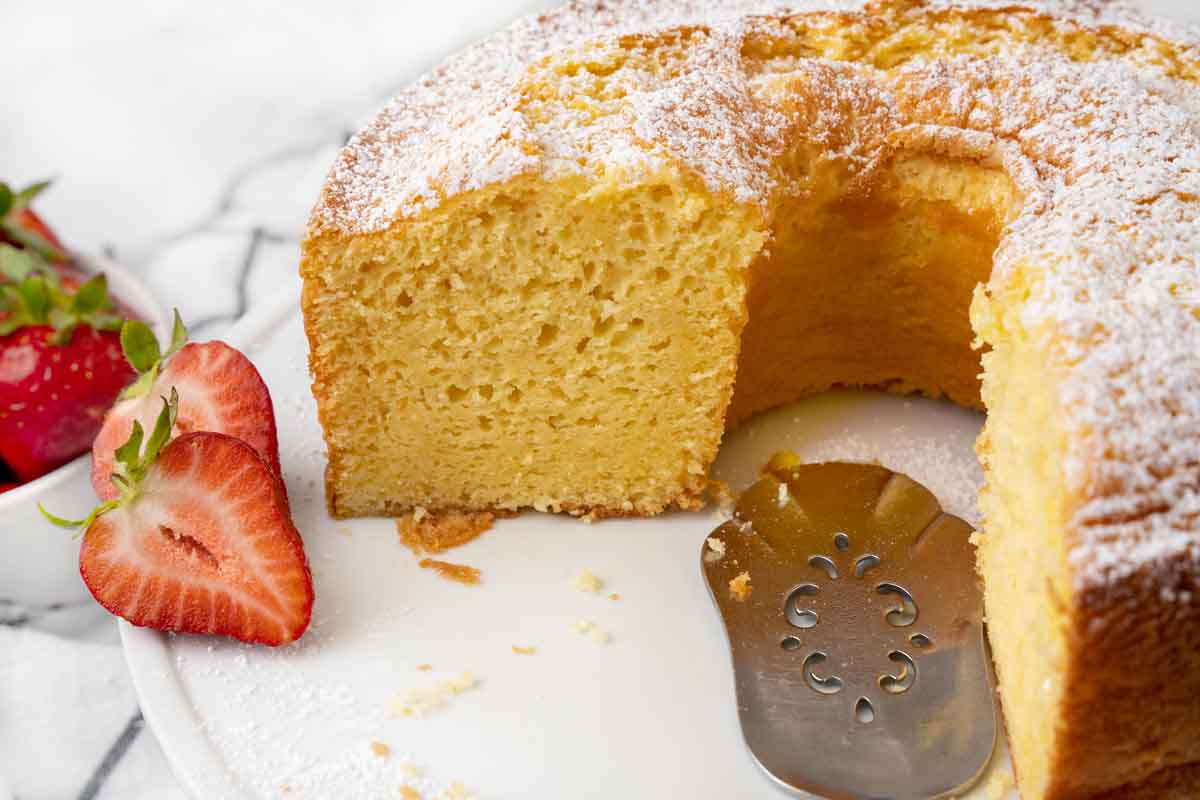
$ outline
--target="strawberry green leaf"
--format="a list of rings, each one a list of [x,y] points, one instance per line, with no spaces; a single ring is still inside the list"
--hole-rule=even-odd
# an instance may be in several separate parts
[[[55,245],[37,231],[32,229],[21,219],[21,215],[36,197],[50,185],[50,181],[42,181],[15,192],[8,184],[0,182],[0,233],[23,248],[47,259],[55,261],[64,261],[68,257]]]
[[[76,316],[57,308],[52,308],[47,316],[47,320],[53,329],[53,333],[49,336],[49,341],[56,346],[64,346],[71,343],[75,330],[79,323]]]
[[[66,528],[87,530],[98,517],[120,505],[121,500],[115,499],[102,503],[94,508],[83,520],[69,520],[53,514],[45,509],[39,501],[38,505],[39,511],[48,521],[57,526]]]
[[[146,373],[153,369],[161,360],[162,355],[158,341],[151,329],[144,323],[137,320],[127,320],[121,328],[120,338],[121,344],[126,357],[132,366],[140,373]]]
[[[144,432],[140,422],[135,419],[130,436],[114,453],[116,462],[123,470],[125,475],[132,475],[135,471],[139,461]]]
[[[178,405],[178,395],[176,389],[172,387],[170,399],[162,398],[163,408],[156,421],[155,427],[146,443],[145,449],[142,460],[147,465],[154,462],[157,458],[161,450],[168,442],[177,417]]]
[[[121,330],[121,342],[127,359],[140,374],[139,378],[122,393],[122,399],[136,398],[145,395],[150,389],[156,380],[164,362],[180,350],[187,341],[188,333],[176,308],[174,312],[170,347],[165,353],[160,352],[159,344],[152,331],[143,323],[134,320],[126,321]]]
[[[3,243],[0,247],[0,279],[6,279],[15,283],[22,282],[36,271],[39,265],[38,255]]]
[[[19,191],[12,195],[12,200],[8,209],[10,212],[19,211],[29,206],[33,199],[34,199],[51,185],[51,180],[44,180],[33,184]]]
[[[159,367],[157,363],[148,371],[143,373],[129,386],[120,394],[120,399],[129,399],[143,396],[148,393],[158,377]]]
[[[50,300],[49,292],[44,281],[34,277],[28,277],[20,284],[19,289],[24,304],[30,317],[37,322],[47,320]]]
[[[78,315],[89,315],[106,308],[109,304],[106,275],[99,273],[80,285],[71,301],[71,310]]]
[[[5,220],[0,220],[0,228],[7,237],[28,249],[47,259],[57,261],[64,260],[67,255],[60,250],[38,233],[22,226]]]
[[[91,315],[87,318],[87,323],[93,328],[97,330],[108,331],[119,331],[126,320],[115,313],[105,312],[99,312]]]
[[[167,351],[163,357],[164,360],[175,354],[186,344],[188,337],[188,332],[182,321],[180,314],[177,308],[173,310],[173,321],[171,343]]]

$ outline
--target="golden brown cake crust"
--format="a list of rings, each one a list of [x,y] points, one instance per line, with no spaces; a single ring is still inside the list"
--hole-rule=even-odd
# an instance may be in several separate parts
[[[1090,588],[1077,596],[1070,623],[1071,658],[1064,682],[1060,730],[1070,733],[1060,738],[1053,773],[1059,778],[1051,784],[1046,797],[1060,800],[1095,797],[1115,798],[1175,798],[1200,797],[1200,649],[1200,607],[1193,600],[1198,589],[1196,572],[1181,558],[1142,566],[1141,580]],[[1143,586],[1154,583],[1160,588],[1148,592]]]

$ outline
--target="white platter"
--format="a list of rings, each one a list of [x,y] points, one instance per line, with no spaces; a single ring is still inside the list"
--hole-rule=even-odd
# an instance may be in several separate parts
[[[306,352],[294,285],[237,327],[228,338],[253,358],[273,392],[288,490],[314,572],[316,602],[313,627],[297,645],[275,650],[204,638],[164,635],[121,624],[121,634],[143,711],[182,783],[196,798],[398,798],[405,760],[422,768],[416,784],[428,797],[457,779],[477,798],[778,798],[791,796],[775,788],[754,764],[741,742],[724,633],[700,576],[699,545],[719,520],[710,512],[588,524],[568,518],[531,514],[499,522],[492,532],[444,557],[482,569],[483,585],[469,588],[437,578],[400,545],[391,520],[333,521],[325,513],[321,482],[324,456],[306,369]],[[846,391],[817,397],[760,417],[728,436],[714,472],[737,486],[748,482],[772,451],[791,447],[807,459],[877,460],[928,485],[952,512],[976,522],[975,494],[981,477],[971,449],[981,416],[934,401]],[[422,719],[390,715],[391,700],[403,690],[428,686],[465,671],[473,672],[480,683]],[[606,581],[602,594],[573,591],[571,578],[583,566]],[[612,634],[605,646],[570,630],[582,618]],[[512,645],[536,646],[536,655],[515,655]],[[372,753],[371,742],[388,744],[390,757]],[[1008,770],[1002,753],[995,769]]]

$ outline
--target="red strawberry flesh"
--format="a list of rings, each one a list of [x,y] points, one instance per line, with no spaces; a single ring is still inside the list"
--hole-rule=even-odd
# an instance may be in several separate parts
[[[151,390],[142,396],[119,401],[108,415],[93,447],[92,483],[101,500],[113,499],[118,493],[110,479],[114,469],[113,453],[128,438],[136,419],[146,431],[151,428],[161,408],[162,399],[174,386],[181,398],[174,433],[179,434],[197,431],[210,431],[227,434],[247,443],[264,458],[275,475],[281,475],[275,418],[270,394],[258,371],[244,354],[222,342],[214,341],[205,343],[190,343],[168,359]]]
[[[275,646],[299,639],[310,622],[313,599],[312,583],[300,537],[291,520],[281,484],[267,462],[249,444],[217,432],[186,433],[165,446],[133,499],[97,517],[85,534],[80,555],[80,573],[97,600],[108,610],[134,624],[169,631],[229,636],[242,641]]]

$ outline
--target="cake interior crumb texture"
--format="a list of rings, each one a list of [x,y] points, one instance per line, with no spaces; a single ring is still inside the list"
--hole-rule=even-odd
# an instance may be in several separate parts
[[[329,455],[326,496],[334,516],[538,509],[590,516],[647,515],[701,505],[723,432],[761,411],[837,385],[926,393],[989,412],[978,448],[985,472],[979,556],[988,622],[1019,789],[1025,799],[1200,797],[1200,289],[1195,262],[1200,249],[1200,37],[1130,17],[1115,4],[1077,0],[886,0],[789,3],[803,13],[776,15],[766,0],[580,1],[527,20],[462,53],[405,90],[350,142],[334,165],[303,244],[303,304],[317,404]]]

